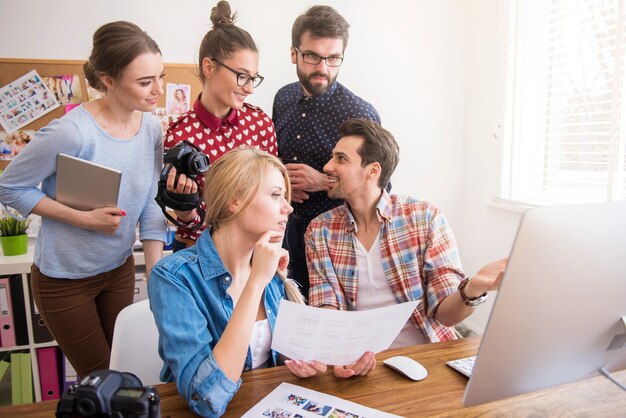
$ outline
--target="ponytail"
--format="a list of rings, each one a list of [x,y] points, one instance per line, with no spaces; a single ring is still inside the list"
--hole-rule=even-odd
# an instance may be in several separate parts
[[[286,299],[292,302],[301,304],[305,304],[306,300],[304,296],[300,292],[298,283],[292,279],[288,279],[285,271],[277,270],[278,277],[280,277],[284,284]]]

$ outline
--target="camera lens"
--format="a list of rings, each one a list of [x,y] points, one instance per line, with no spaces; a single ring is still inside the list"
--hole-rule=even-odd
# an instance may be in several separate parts
[[[208,170],[209,166],[209,161],[207,156],[198,152],[197,154],[193,155],[193,159],[192,159],[190,164],[191,168],[190,172],[192,172],[195,174],[200,174],[204,173]]]
[[[95,415],[96,411],[96,407],[94,403],[91,399],[85,398],[81,398],[77,400],[76,411],[82,416],[88,417]]]

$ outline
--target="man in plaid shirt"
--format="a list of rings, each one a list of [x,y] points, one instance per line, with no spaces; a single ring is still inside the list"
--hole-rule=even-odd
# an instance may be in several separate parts
[[[406,196],[389,195],[384,189],[399,161],[399,148],[393,136],[374,121],[350,118],[339,127],[340,139],[333,151],[333,156],[323,169],[329,179],[329,197],[343,199],[346,203],[320,215],[311,222],[305,236],[307,261],[310,279],[309,305],[344,310],[366,310],[419,299],[419,304],[393,344],[392,348],[431,342],[447,341],[456,338],[452,326],[460,322],[473,312],[474,307],[485,300],[486,292],[498,289],[506,264],[505,259],[487,264],[473,278],[465,278],[453,233],[441,211],[430,203]]]

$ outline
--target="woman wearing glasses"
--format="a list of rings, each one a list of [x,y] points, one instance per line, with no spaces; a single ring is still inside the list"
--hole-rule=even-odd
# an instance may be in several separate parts
[[[211,164],[229,151],[243,145],[254,146],[277,156],[277,148],[273,122],[268,115],[259,108],[244,102],[264,80],[258,73],[259,59],[256,44],[248,32],[234,25],[235,14],[231,14],[231,7],[227,1],[219,1],[211,13],[212,28],[205,36],[201,43],[199,55],[199,75],[203,84],[202,91],[190,110],[180,116],[170,124],[165,137],[165,148],[173,147],[182,141],[187,141],[195,145],[208,156]],[[174,252],[194,244],[200,233],[199,227],[203,221],[197,210],[187,211],[175,211],[179,222],[173,246]],[[182,175],[178,176],[173,168],[168,175],[167,188],[169,192],[202,195],[203,181],[200,175],[195,181]]]

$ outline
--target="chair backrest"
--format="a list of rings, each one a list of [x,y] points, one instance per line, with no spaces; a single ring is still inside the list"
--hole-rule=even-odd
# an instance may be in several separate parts
[[[110,369],[125,372],[130,372],[138,376],[144,385],[153,385],[161,383],[159,376],[163,363],[158,353],[158,332],[153,315],[149,307],[149,300],[146,299],[127,306],[118,315],[115,325],[111,350]]]

